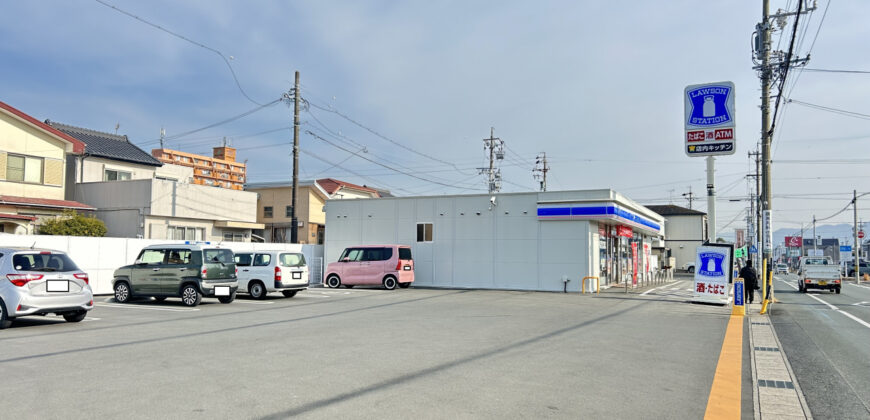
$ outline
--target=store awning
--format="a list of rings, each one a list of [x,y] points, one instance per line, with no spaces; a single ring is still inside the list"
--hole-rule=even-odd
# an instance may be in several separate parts
[[[215,227],[224,228],[249,229],[265,229],[265,224],[247,222],[237,221],[216,221],[214,225]]]

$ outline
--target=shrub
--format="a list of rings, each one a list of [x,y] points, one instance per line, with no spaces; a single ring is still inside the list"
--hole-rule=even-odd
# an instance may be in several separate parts
[[[66,210],[63,215],[57,218],[45,221],[39,228],[39,234],[44,235],[84,236],[97,237],[105,236],[107,229],[104,222],[92,216],[85,216],[74,211],[70,210]]]

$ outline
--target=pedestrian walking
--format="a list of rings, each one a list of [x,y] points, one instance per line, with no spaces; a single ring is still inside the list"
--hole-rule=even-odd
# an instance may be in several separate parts
[[[752,262],[750,259],[743,268],[739,271],[739,277],[744,278],[744,287],[747,300],[751,305],[754,299],[754,291],[760,289],[758,283],[757,274],[755,270],[752,266]]]

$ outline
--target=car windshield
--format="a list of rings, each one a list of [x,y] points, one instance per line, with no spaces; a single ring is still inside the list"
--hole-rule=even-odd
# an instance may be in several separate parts
[[[284,253],[279,256],[280,261],[280,265],[284,267],[301,267],[305,265],[305,259],[303,254],[291,253]]]
[[[79,269],[71,259],[66,254],[47,252],[41,252],[37,253],[22,253],[14,255],[12,261],[16,270],[21,271],[52,272],[58,271],[59,272],[78,271]]]

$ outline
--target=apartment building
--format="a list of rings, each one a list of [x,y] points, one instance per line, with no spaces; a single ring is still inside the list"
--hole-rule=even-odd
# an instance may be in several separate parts
[[[195,154],[162,148],[152,150],[152,156],[161,162],[184,166],[193,168],[193,184],[211,186],[243,191],[246,180],[246,164],[236,162],[236,149],[226,146],[221,146],[213,148],[213,157],[209,157]]]

